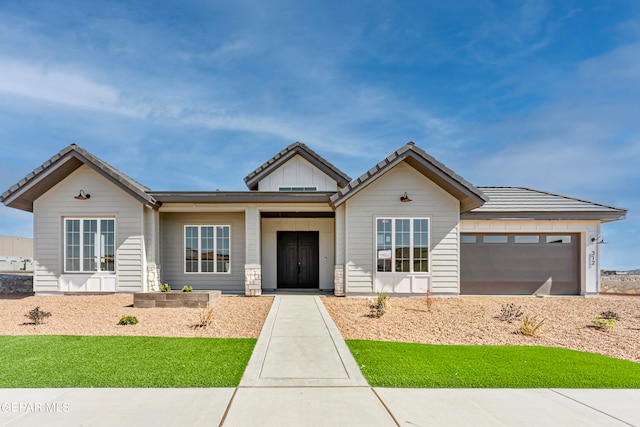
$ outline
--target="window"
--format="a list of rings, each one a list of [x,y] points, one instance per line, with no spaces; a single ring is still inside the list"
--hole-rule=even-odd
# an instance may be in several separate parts
[[[429,228],[428,219],[384,218],[376,219],[376,248],[377,272],[429,272]]]
[[[65,228],[65,238],[64,271],[69,272],[115,272],[115,219],[96,219],[69,218],[64,220]]]
[[[477,236],[475,235],[467,235],[463,234],[461,235],[460,236],[460,242],[464,244],[475,244],[477,241]]]
[[[230,273],[230,226],[226,225],[224,226],[206,225],[208,226],[185,226],[185,273]]]
[[[515,235],[514,238],[514,243],[519,244],[538,244],[540,240],[540,236],[538,235]]]
[[[508,243],[508,236],[506,235],[486,235],[484,236],[483,237],[483,243],[487,243],[492,244],[496,243],[500,244],[504,243]]]
[[[569,235],[550,235],[546,236],[546,243],[551,244],[570,244],[571,242],[571,236]]]
[[[298,192],[305,191],[317,191],[317,187],[279,187],[279,191],[287,192],[296,191],[300,191]]]

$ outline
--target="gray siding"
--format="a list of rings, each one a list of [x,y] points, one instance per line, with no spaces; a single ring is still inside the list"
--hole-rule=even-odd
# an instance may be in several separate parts
[[[214,289],[229,292],[244,292],[245,238],[245,218],[244,213],[238,212],[211,213],[207,212],[193,213],[180,213],[160,212],[161,230],[161,251],[162,259],[161,272],[162,282],[170,284],[174,288],[181,288],[185,285],[202,290]],[[184,273],[184,225],[230,225],[231,243],[231,273]]]
[[[84,274],[63,274],[64,234],[63,221],[65,217],[96,217],[115,218],[116,236],[116,291],[127,292],[142,290],[143,282],[143,270],[145,266],[142,235],[142,204],[87,166],[82,166],[75,171],[34,202],[34,234],[35,238],[34,253],[34,291],[39,292],[52,292],[64,290],[63,283],[72,280],[77,283],[81,275],[94,282],[107,279],[113,280],[113,274],[106,273]],[[80,201],[73,198],[82,189],[92,197],[88,200]]]
[[[431,269],[430,276],[433,293],[454,294],[459,293],[459,247],[458,232],[460,204],[458,200],[405,163],[401,163],[346,202],[346,293],[374,293],[375,265],[375,217],[423,217],[430,218]],[[410,203],[401,203],[399,199],[406,192],[414,200]]]

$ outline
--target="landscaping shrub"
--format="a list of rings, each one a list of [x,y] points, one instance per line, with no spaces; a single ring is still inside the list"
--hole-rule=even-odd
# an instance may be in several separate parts
[[[163,292],[171,292],[171,288],[169,284],[160,284],[160,291]]]
[[[212,324],[213,322],[213,308],[209,306],[201,308],[201,309],[199,313],[199,320],[197,324],[195,326],[197,327],[206,328]]]
[[[428,288],[426,293],[425,300],[427,307],[427,308],[430,313],[433,305],[434,305],[435,301],[434,297],[431,294],[431,290],[432,289]]]
[[[537,316],[533,316],[525,315],[523,321],[523,323],[520,328],[520,333],[526,336],[542,336],[542,329],[541,329],[545,322],[545,319],[538,321]]]
[[[48,312],[42,311],[39,306],[38,306],[28,312],[25,316],[31,320],[32,320],[33,324],[38,325],[43,323],[45,318],[50,317],[52,313]]]
[[[615,328],[617,322],[616,318],[607,318],[599,316],[597,316],[593,319],[592,320],[592,324],[598,329],[604,331],[616,329]]]
[[[609,311],[605,311],[601,313],[599,317],[603,319],[613,319],[617,321],[621,320],[619,315],[617,313],[610,310]]]
[[[382,290],[378,295],[376,299],[369,299],[369,306],[370,312],[369,316],[372,317],[379,318],[384,314],[386,310],[389,306],[389,301],[388,294]]]
[[[523,314],[521,310],[521,306],[516,306],[512,302],[508,304],[503,304],[501,307],[501,312],[499,318],[502,321],[507,321],[509,324],[521,317]]]
[[[183,286],[182,291],[183,292],[193,292],[193,290],[192,286],[185,286],[187,285]]]
[[[138,319],[134,316],[122,316],[122,317],[118,323],[120,325],[134,325],[138,323]]]

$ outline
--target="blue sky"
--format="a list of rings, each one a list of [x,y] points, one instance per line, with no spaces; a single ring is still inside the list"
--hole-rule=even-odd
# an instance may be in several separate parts
[[[243,177],[290,143],[300,140],[355,178],[410,139],[475,185],[526,186],[630,209],[627,220],[603,225],[602,268],[640,269],[640,1],[615,1],[335,1],[263,0],[151,2],[22,1],[0,3],[0,191],[4,191],[62,148],[74,142],[154,190],[244,190]],[[32,236],[32,214],[0,206],[0,234]]]

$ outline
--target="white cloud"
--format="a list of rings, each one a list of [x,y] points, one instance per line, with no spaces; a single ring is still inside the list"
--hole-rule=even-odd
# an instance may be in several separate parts
[[[69,107],[100,111],[134,117],[141,117],[149,113],[146,109],[138,106],[128,105],[123,99],[119,90],[111,86],[97,82],[75,71],[68,71],[58,67],[17,60],[5,57],[0,57],[0,92],[12,96]]]

